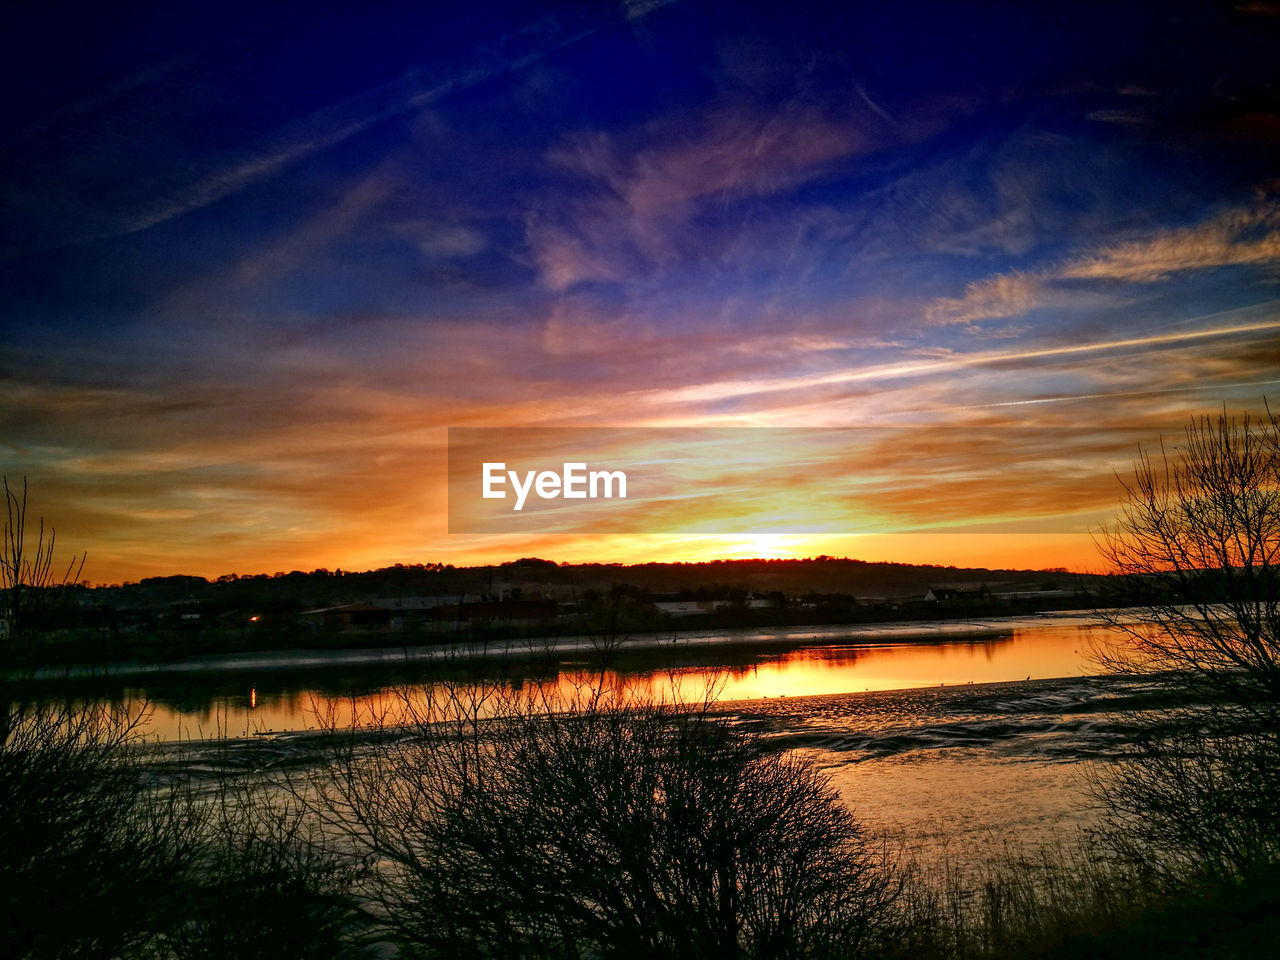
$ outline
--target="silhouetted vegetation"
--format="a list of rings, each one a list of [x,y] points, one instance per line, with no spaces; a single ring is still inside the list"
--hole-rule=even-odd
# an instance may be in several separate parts
[[[1271,955],[1280,944],[1280,875],[1273,868],[1224,881],[1199,878],[1170,885],[1153,885],[1149,874],[1105,856],[1090,846],[1066,846],[1029,855],[1013,852],[975,876],[954,876],[946,863],[909,878],[895,914],[894,936],[883,957],[920,960],[1129,960],[1152,958],[1163,960],[1246,960]]]
[[[42,516],[31,530],[27,520],[28,493],[27,482],[24,477],[21,494],[11,489],[6,475],[3,479],[6,511],[0,555],[0,666],[13,661],[22,661],[37,655],[43,639],[58,623],[58,614],[65,610],[71,591],[83,568],[86,556],[73,557],[61,574],[54,564],[55,532],[53,528],[46,529]]]
[[[181,877],[196,859],[199,836],[194,809],[180,791],[154,791],[141,788],[138,768],[130,762],[129,748],[139,717],[122,716],[107,708],[87,709],[71,703],[62,708],[38,708],[8,702],[0,719],[0,842],[4,863],[0,873],[0,904],[11,957],[120,956],[136,952],[169,911],[176,877]]]
[[[138,738],[143,716],[70,703],[60,709],[8,702],[0,719],[0,914],[6,956],[17,958],[236,958],[292,956],[336,958],[352,955],[360,925],[350,889],[359,875],[359,865],[328,853],[312,822],[246,779],[199,787],[185,771],[159,779]]]
[[[1146,873],[1085,852],[1012,858],[975,877],[945,877],[945,868],[902,868],[857,822],[813,765],[698,710],[616,705],[592,693],[548,712],[549,700],[510,695],[471,699],[454,711],[417,701],[418,724],[333,734],[334,753],[303,776],[249,770],[188,779],[180,763],[143,763],[126,717],[103,713],[68,724],[66,714],[10,727],[3,754],[3,889],[7,955],[17,957],[351,957],[381,955],[387,945],[405,957],[843,957],[990,960],[1025,958],[1260,956],[1280,935],[1280,876],[1260,870],[1227,879],[1152,886]]]
[[[1140,732],[1126,758],[1097,785],[1107,813],[1101,837],[1112,850],[1171,882],[1197,872],[1231,880],[1280,862],[1280,622],[1280,422],[1274,414],[1259,421],[1223,416],[1191,422],[1181,443],[1155,457],[1142,453],[1116,525],[1105,533],[1101,549],[1120,574],[1123,593],[1145,611],[1144,623],[1125,623],[1115,616],[1106,618],[1127,640],[1098,652],[1102,663],[1114,672],[1141,677],[1165,693],[1167,706],[1140,714]]]
[[[811,762],[764,748],[755,736],[711,719],[705,711],[617,701],[596,689],[562,702],[495,690],[488,696],[447,697],[425,705],[406,698],[414,725],[389,727],[371,744],[363,737],[308,781],[302,795],[318,797],[316,812],[381,864],[371,890],[403,955],[434,957],[851,957],[871,954],[887,933],[898,884],[877,848]]]
[[[176,878],[180,899],[179,909],[148,943],[150,955],[175,960],[220,960],[224,958],[302,958],[306,960],[336,960],[363,955],[363,939],[370,926],[353,891],[365,872],[362,863],[332,850],[318,823],[278,790],[251,778],[224,780],[202,810],[202,844],[199,858],[185,875]]]

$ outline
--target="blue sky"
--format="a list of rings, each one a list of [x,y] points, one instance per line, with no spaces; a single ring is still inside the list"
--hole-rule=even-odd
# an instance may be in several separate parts
[[[444,445],[446,427],[536,425],[906,426],[937,429],[1090,427],[1097,441],[1078,454],[1104,480],[1140,437],[1152,442],[1202,411],[1257,408],[1280,379],[1280,105],[1276,59],[1280,11],[1272,4],[726,4],[638,1],[612,4],[316,5],[63,5],[6,12],[0,179],[4,473],[30,476],[39,508],[58,524],[60,541],[90,550],[92,579],[507,557],[535,551],[564,560],[709,555],[763,546],[714,541],[462,538],[445,534]],[[938,542],[909,549],[910,559],[1017,561],[1062,548]],[[906,557],[901,544],[795,542],[781,550]],[[1091,509],[1111,496],[1102,481],[1089,484]]]

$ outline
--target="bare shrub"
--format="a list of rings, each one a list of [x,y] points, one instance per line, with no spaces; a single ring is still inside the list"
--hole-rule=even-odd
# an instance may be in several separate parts
[[[1273,413],[1259,420],[1225,415],[1192,421],[1179,444],[1139,457],[1115,524],[1103,532],[1099,549],[1117,572],[1113,604],[1139,607],[1140,623],[1119,608],[1103,612],[1103,620],[1123,635],[1124,642],[1098,650],[1098,658],[1109,671],[1138,678],[1154,688],[1156,705],[1133,714],[1139,734],[1123,762],[1096,786],[1106,812],[1102,838],[1125,856],[1171,878],[1191,870],[1233,876],[1280,857],[1280,838],[1274,829],[1280,814],[1280,422]]]
[[[35,706],[10,702],[0,705],[0,852],[0,924],[8,930],[7,955],[15,957],[112,957],[136,954],[172,913],[183,876],[196,859],[204,836],[197,810],[183,789],[147,789],[131,753],[141,716],[89,705]]]
[[[6,476],[3,480],[6,505],[6,516],[0,548],[0,641],[0,661],[27,658],[48,626],[51,614],[66,600],[66,588],[75,583],[83,569],[85,555],[74,556],[60,575],[54,562],[55,532],[51,526],[46,530],[44,518],[37,520],[35,544],[30,543],[27,514],[28,488],[24,477],[21,495],[11,489]]]
[[[335,763],[336,777],[313,782],[329,822],[358,838],[382,864],[376,894],[388,923],[409,955],[461,957],[707,957],[858,956],[881,934],[896,888],[860,827],[818,770],[797,756],[767,751],[757,738],[709,717],[708,712],[581,691],[566,702],[553,702],[544,695],[495,690],[432,705],[411,728],[386,726],[370,745],[353,744]]]
[[[209,960],[289,957],[331,960],[362,956],[362,936],[369,926],[352,891],[364,871],[357,861],[332,848],[313,817],[269,780],[251,777],[223,781],[200,811],[206,839],[187,875],[176,879],[182,900],[151,946],[151,955],[176,960]]]

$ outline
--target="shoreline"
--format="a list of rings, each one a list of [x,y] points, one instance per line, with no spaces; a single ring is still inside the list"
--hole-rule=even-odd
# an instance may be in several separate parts
[[[160,759],[166,754],[208,749],[271,752],[294,746],[314,746],[337,737],[344,745],[356,741],[370,741],[391,734],[398,734],[418,730],[421,726],[416,720],[373,727],[301,728],[264,731],[241,735],[198,737],[170,740],[144,740],[141,744],[153,758]],[[792,697],[756,697],[714,701],[707,716],[723,719],[747,716],[758,717],[769,715],[781,704],[802,706],[811,701],[837,701],[851,697],[917,694],[923,691],[936,692],[945,697],[966,697],[1005,689],[1014,690],[1052,688],[1067,682],[1097,683],[1109,679],[1101,675],[1088,675],[994,680],[952,685],[941,688],[933,686],[913,686],[867,691],[858,690],[805,694]],[[501,717],[488,717],[480,722],[497,722]]]
[[[128,662],[39,668],[5,675],[0,682],[216,673],[271,670],[300,670],[333,667],[401,665],[406,663],[461,662],[494,659],[510,662],[564,655],[671,648],[754,646],[764,644],[803,644],[817,641],[874,645],[968,639],[1003,635],[1021,628],[1053,626],[1087,627],[1098,623],[1098,611],[1082,610],[988,618],[891,622],[887,623],[783,627],[757,627],[641,634],[611,642],[585,635],[414,646],[393,646],[359,649],[262,651],[253,653],[213,654],[176,661],[156,663]]]

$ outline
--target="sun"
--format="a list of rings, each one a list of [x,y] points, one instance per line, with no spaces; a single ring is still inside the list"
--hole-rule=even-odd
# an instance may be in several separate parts
[[[772,534],[762,533],[718,536],[708,542],[709,553],[725,559],[777,559],[809,556],[811,537],[797,534]]]

